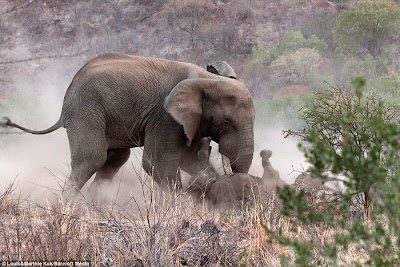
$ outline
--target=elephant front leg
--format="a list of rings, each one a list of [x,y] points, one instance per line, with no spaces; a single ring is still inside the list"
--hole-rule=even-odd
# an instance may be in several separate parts
[[[162,187],[169,187],[170,190],[175,189],[181,190],[183,188],[182,185],[179,165],[181,153],[180,144],[177,140],[173,140],[163,141],[163,139],[156,140],[156,139],[146,137],[145,145],[142,162],[143,167],[146,172],[153,177],[154,181],[155,181]]]
[[[162,158],[155,162],[153,176],[158,183],[163,187],[167,187],[171,190],[183,190],[179,165],[180,160],[173,155],[168,155],[169,158]]]
[[[144,169],[148,174],[152,176],[154,180],[162,187],[168,187],[171,189],[175,188],[180,190],[183,188],[182,185],[179,167],[180,157],[179,159],[179,154],[169,154],[161,155],[158,153],[146,153],[146,148],[143,155],[142,164]]]

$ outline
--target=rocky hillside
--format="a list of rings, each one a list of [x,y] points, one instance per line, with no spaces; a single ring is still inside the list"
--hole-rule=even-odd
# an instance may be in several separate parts
[[[203,65],[212,60],[223,58],[235,62],[250,55],[253,47],[260,45],[264,47],[273,47],[283,36],[286,31],[300,29],[316,14],[333,11],[339,6],[333,2],[321,0],[293,1],[284,0],[276,1],[219,0],[187,1],[179,0],[127,1],[107,0],[100,4],[96,1],[24,0],[6,0],[0,11],[0,57],[1,61],[9,61],[57,55],[72,55],[84,52],[88,56],[111,51],[191,61]]]
[[[372,45],[386,48],[372,50],[368,48],[370,40],[366,39],[357,51],[346,51],[346,47],[358,47],[353,43],[343,43],[351,39],[347,32],[342,32],[337,29],[339,18],[363,1],[325,0],[276,0],[272,1],[260,0],[140,0],[132,1],[120,0],[92,1],[30,0],[4,0],[0,10],[0,62],[24,61],[16,64],[0,64],[0,81],[3,81],[0,91],[12,90],[12,77],[16,74],[37,75],[38,71],[55,62],[67,63],[62,69],[69,77],[86,61],[93,56],[107,52],[116,52],[159,57],[192,62],[203,66],[214,60],[226,60],[232,65],[240,77],[244,79],[255,96],[271,99],[277,90],[292,85],[306,86],[313,91],[320,91],[322,80],[345,82],[352,76],[362,76],[368,79],[374,79],[393,70],[397,73],[396,67],[400,63],[392,61],[400,54],[399,38],[375,38],[384,41]],[[381,29],[383,36],[396,36],[394,29],[399,25],[391,22],[396,14],[386,14],[394,8],[389,3],[399,6],[399,1],[385,1],[382,7],[370,7],[378,16],[385,17],[393,25],[391,29]],[[348,21],[344,20],[343,29],[358,29]],[[366,35],[360,31],[360,36],[366,36],[375,29],[367,29]],[[361,66],[369,56],[371,60],[365,67]],[[362,21],[361,24],[371,25]],[[384,57],[391,60],[381,60]],[[371,74],[371,69],[377,71]]]

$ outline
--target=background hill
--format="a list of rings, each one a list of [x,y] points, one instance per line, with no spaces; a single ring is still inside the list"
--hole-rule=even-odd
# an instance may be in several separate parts
[[[62,73],[70,76],[88,59],[104,52],[115,52],[160,57],[191,62],[204,66],[213,60],[226,60],[232,65],[240,77],[244,79],[256,97],[271,99],[274,92],[282,87],[299,84],[305,85],[315,91],[322,90],[324,80],[345,83],[352,76],[363,76],[368,79],[385,79],[398,80],[399,60],[399,39],[396,35],[400,24],[398,16],[399,3],[381,0],[379,6],[365,6],[365,10],[371,17],[378,16],[382,25],[375,27],[373,19],[367,21],[356,8],[358,1],[324,0],[289,1],[285,0],[270,1],[254,0],[210,0],[196,1],[170,0],[148,1],[102,1],[101,5],[94,1],[19,0],[15,1],[5,1],[1,8],[0,36],[0,62],[50,56],[80,55],[66,60],[68,64],[62,67]],[[2,64],[1,80],[9,82],[1,85],[1,91],[9,90],[14,91],[11,79],[21,71],[35,76],[48,66],[65,61],[61,58],[44,59],[12,64]],[[361,41],[351,37],[358,32],[363,36]],[[346,19],[346,13],[354,17],[354,21]],[[3,73],[5,68],[9,70],[8,74]]]

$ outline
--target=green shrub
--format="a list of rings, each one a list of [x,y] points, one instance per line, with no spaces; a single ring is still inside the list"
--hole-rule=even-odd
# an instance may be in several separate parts
[[[281,56],[277,59],[271,63],[269,67],[271,84],[275,90],[288,85],[299,84],[309,85],[312,81],[319,66],[321,62],[321,57],[315,49],[301,48],[294,53]]]
[[[324,80],[332,84],[336,83],[339,84],[346,84],[353,77],[363,77],[370,81],[374,79],[379,76],[378,69],[378,62],[371,55],[367,55],[364,60],[351,56],[338,55],[328,60],[326,60],[324,66],[318,70],[319,74],[320,80]],[[324,91],[326,88],[325,85],[322,89],[317,91]]]
[[[336,20],[338,13],[334,12],[322,12],[313,15],[312,18],[308,19],[306,23],[303,25],[302,30],[305,36],[316,36],[319,40],[323,40],[327,45],[326,49],[330,52],[334,52],[336,48],[336,44],[334,40],[334,31]]]
[[[386,45],[395,43],[399,41],[400,29],[400,6],[392,1],[382,0],[380,1],[360,1],[354,6],[350,8],[346,11],[339,14],[338,17],[335,28],[335,38],[339,45],[339,50],[344,53],[349,54],[354,54],[366,51],[370,54],[376,57],[381,53],[381,48]]]
[[[303,192],[297,193],[287,187],[278,191],[286,214],[290,214],[293,221],[301,222],[302,226],[325,224],[334,227],[334,238],[325,242],[322,248],[318,248],[327,262],[338,265],[338,251],[351,248],[359,251],[364,256],[363,260],[354,258],[352,263],[357,265],[364,264],[376,266],[391,266],[400,264],[400,126],[398,122],[399,113],[376,95],[370,94],[364,95],[365,80],[358,78],[352,80],[354,88],[350,89],[343,87],[331,87],[329,91],[323,94],[318,94],[311,103],[305,106],[300,117],[305,123],[305,128],[299,131],[287,131],[288,135],[301,136],[307,143],[300,146],[311,166],[308,171],[324,179],[328,174],[343,177],[346,190],[341,197],[339,202],[327,202],[322,199],[322,203],[314,207],[305,203],[300,208],[292,203],[302,203]],[[350,217],[353,196],[362,192],[368,202],[364,203],[366,217]],[[297,244],[296,240],[289,239],[286,244],[293,247],[297,255],[297,259],[308,264],[315,261],[309,251],[314,249],[310,243],[306,252],[297,249]]]
[[[245,72],[248,73],[253,73],[257,71],[257,69],[264,67],[263,65],[266,63],[268,57],[268,53],[266,49],[263,47],[259,45],[252,47],[252,51],[250,57],[245,63]]]
[[[394,105],[397,105],[398,108],[400,108],[400,73],[395,72],[391,72],[382,75],[371,81],[371,83],[368,87],[370,90],[376,93],[381,96],[388,102]]]
[[[310,73],[310,70],[314,68],[318,65],[321,58],[318,52],[326,49],[326,43],[314,35],[306,39],[300,31],[289,31],[279,43],[270,51],[261,45],[253,46],[251,55],[244,64],[244,70],[243,77],[248,80],[250,85],[257,96],[267,97],[275,90],[282,86],[298,83],[311,83],[309,80],[311,76],[315,76],[314,72]],[[270,70],[272,70],[272,77],[267,76]],[[271,65],[269,70],[267,67]]]
[[[301,48],[305,48],[316,49],[317,51],[321,51],[326,50],[327,46],[325,42],[314,35],[310,36],[307,40],[303,35],[301,31],[289,31],[279,43],[270,51],[269,55],[269,59],[272,61],[283,55],[291,54],[295,52]]]
[[[307,48],[314,49],[318,51],[322,51],[326,49],[327,46],[325,42],[314,35],[310,36],[310,38],[305,38],[301,31],[290,31],[285,34],[283,39],[273,48],[269,51],[264,47],[260,45],[254,46],[252,49],[251,55],[245,64],[246,71],[251,72],[255,71],[258,67],[262,66],[266,66],[279,57],[285,55],[297,52],[301,48]]]

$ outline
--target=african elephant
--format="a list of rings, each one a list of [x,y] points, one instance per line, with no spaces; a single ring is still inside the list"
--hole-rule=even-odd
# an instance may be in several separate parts
[[[209,157],[211,149],[210,144],[211,138],[205,136],[201,141],[201,147],[198,153],[198,174],[191,177],[187,190],[191,193],[198,199],[204,199],[213,207],[228,207],[237,204],[238,201],[245,203],[249,202],[257,196],[275,193],[276,187],[283,187],[288,184],[280,179],[279,172],[273,168],[269,159],[272,155],[271,150],[263,150],[259,153],[262,158],[262,164],[264,171],[262,178],[243,173],[236,173],[224,175],[219,177],[209,162]]]
[[[252,162],[254,147],[254,136],[253,132],[255,112],[250,92],[242,82],[213,74],[194,64],[163,59],[119,54],[103,54],[89,61],[76,74],[66,92],[60,118],[55,124],[46,130],[38,131],[29,130],[12,122],[6,117],[4,124],[34,134],[47,134],[62,127],[66,128],[71,152],[71,172],[68,182],[76,194],[94,173],[96,182],[109,181],[129,158],[130,148],[144,146],[142,166],[159,185],[174,185],[181,189],[179,168],[191,174],[195,172],[200,139],[206,135],[219,144],[219,151],[230,159],[233,172],[247,173]]]

